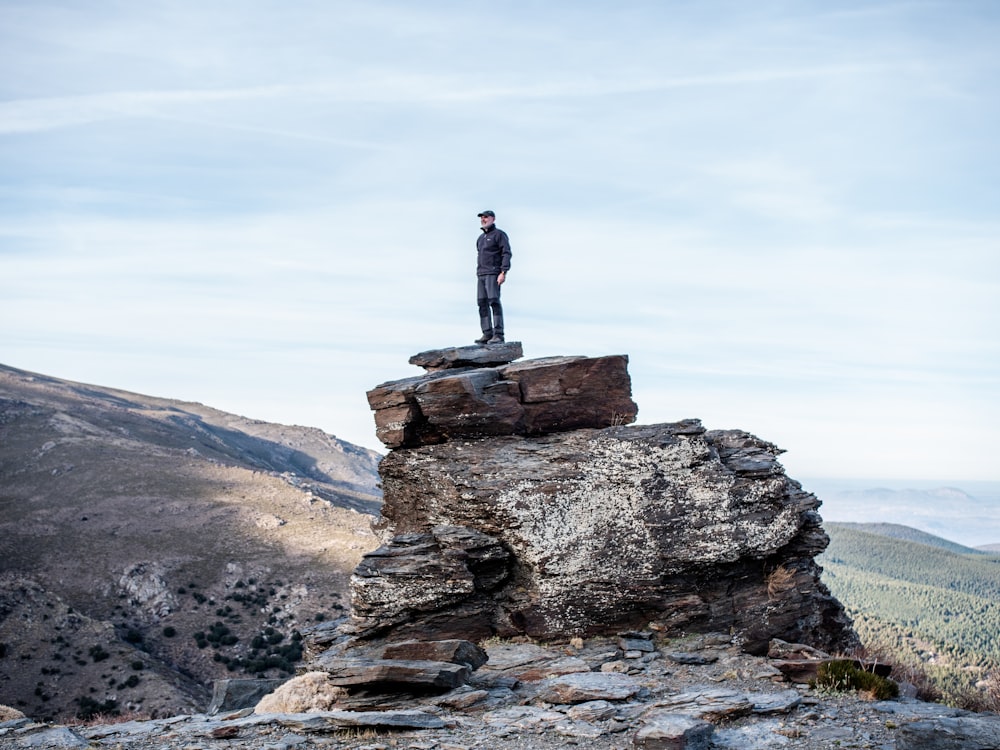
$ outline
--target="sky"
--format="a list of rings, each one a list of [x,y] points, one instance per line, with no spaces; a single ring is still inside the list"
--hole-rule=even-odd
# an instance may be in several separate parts
[[[472,343],[479,334],[474,272],[479,210],[492,209],[512,241],[512,270],[502,290],[508,339],[522,342],[525,356],[627,354],[641,424],[700,418],[709,429],[741,428],[778,444],[790,476],[999,481],[1000,403],[1000,5],[992,0],[830,2],[826,0],[550,2],[270,0],[0,0],[0,363],[46,375],[202,403],[256,419],[317,427],[356,444],[381,450],[364,393],[378,384],[422,372],[406,362],[414,352]]]

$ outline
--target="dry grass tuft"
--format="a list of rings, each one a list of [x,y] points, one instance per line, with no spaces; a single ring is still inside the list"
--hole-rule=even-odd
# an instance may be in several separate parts
[[[64,723],[70,726],[81,726],[85,727],[94,726],[115,725],[135,721],[148,721],[152,718],[149,714],[132,711],[127,711],[116,713],[97,713],[86,719],[81,719],[69,720]]]
[[[18,710],[9,706],[0,704],[0,722],[10,721],[25,718],[25,714]]]
[[[787,591],[794,586],[795,572],[792,570],[782,565],[771,571],[766,577],[767,591],[769,600],[773,601],[779,598]]]

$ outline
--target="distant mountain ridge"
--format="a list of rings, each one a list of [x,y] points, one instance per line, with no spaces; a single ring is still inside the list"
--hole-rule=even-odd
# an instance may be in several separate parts
[[[864,523],[901,523],[929,534],[956,542],[971,548],[1000,543],[1000,482],[976,481],[963,482],[957,487],[954,482],[940,484],[924,483],[881,482],[845,479],[813,478],[801,483],[823,501],[821,512],[826,521]]]
[[[88,385],[0,366],[0,629],[0,703],[16,706],[37,719],[64,717],[113,704],[122,709],[169,716],[204,704],[207,684],[215,677],[288,674],[301,650],[295,633],[318,618],[335,617],[346,607],[347,582],[362,553],[378,545],[369,523],[380,505],[377,470],[379,455],[312,428],[272,424],[221,412],[206,406]]]

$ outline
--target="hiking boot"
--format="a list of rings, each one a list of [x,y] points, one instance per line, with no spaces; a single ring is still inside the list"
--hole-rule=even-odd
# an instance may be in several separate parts
[[[504,336],[500,334],[495,335],[486,342],[488,344],[501,344],[505,342]]]
[[[492,334],[487,333],[481,337],[475,340],[475,343],[479,345],[484,345],[491,342]]]

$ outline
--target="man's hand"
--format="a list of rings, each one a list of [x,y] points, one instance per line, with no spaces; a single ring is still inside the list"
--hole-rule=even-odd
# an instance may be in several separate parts
[[[501,271],[498,275],[497,277],[497,281],[499,285],[503,284],[505,280],[505,272]]]

